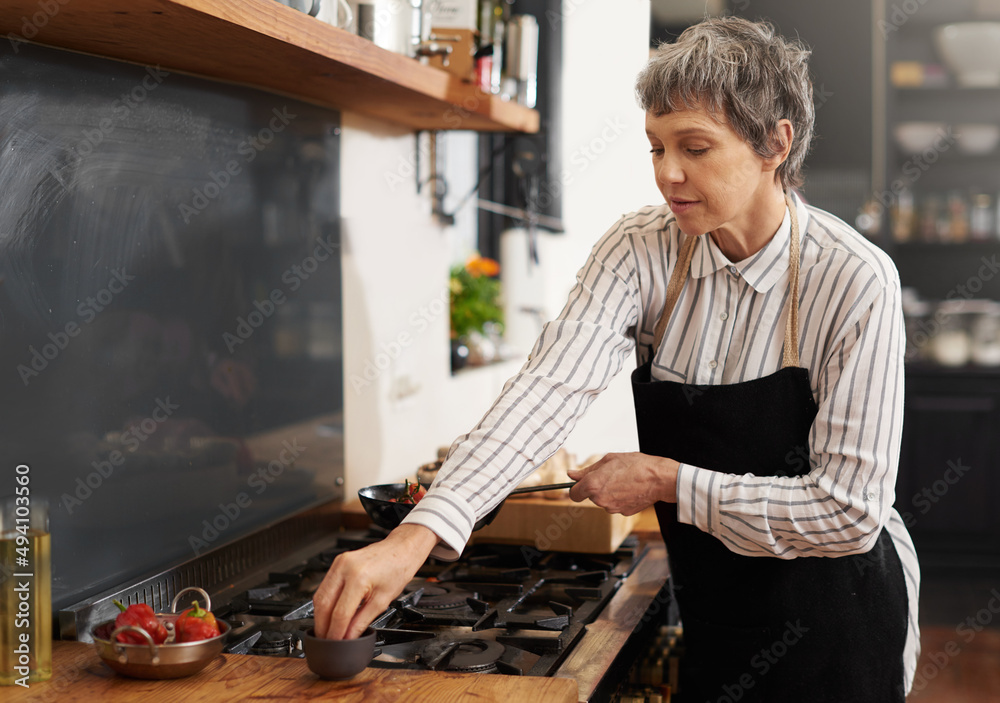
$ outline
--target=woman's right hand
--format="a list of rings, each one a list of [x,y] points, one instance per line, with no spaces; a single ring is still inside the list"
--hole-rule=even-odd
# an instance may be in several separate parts
[[[350,639],[359,637],[377,616],[386,609],[393,599],[399,596],[438,542],[437,536],[429,529],[420,525],[403,524],[398,527],[382,540],[360,549],[338,554],[314,596],[314,628],[317,636],[330,639]]]

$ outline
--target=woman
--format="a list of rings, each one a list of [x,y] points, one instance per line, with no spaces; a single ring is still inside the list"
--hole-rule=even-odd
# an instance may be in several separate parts
[[[633,514],[655,503],[668,551],[687,644],[681,681],[685,700],[902,702],[914,674],[918,644],[916,607],[919,578],[915,553],[899,515],[892,508],[901,427],[903,334],[898,276],[889,258],[841,221],[789,193],[799,183],[814,119],[806,50],[775,35],[768,25],[728,18],[707,20],[661,48],[637,79],[637,92],[646,120],[655,178],[666,203],[626,215],[596,244],[560,317],[546,326],[527,363],[475,429],[454,444],[434,486],[403,525],[377,546],[339,556],[316,596],[317,631],[329,637],[357,636],[403,587],[427,555],[454,557],[467,541],[472,525],[561,444],[589,403],[636,349],[639,365],[632,376],[641,452],[609,455],[574,474],[573,500],[590,499],[611,512]]]

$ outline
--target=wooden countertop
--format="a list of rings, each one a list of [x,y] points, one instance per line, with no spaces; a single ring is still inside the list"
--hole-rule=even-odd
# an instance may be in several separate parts
[[[666,556],[652,509],[643,513],[634,533],[651,544],[649,552],[595,622],[587,625],[587,637],[570,655],[553,677],[525,677],[367,668],[355,678],[344,682],[323,681],[309,671],[305,660],[221,654],[196,676],[171,680],[138,680],[117,675],[101,661],[92,644],[64,641],[53,642],[54,675],[50,681],[32,684],[28,689],[14,686],[4,689],[4,701],[49,701],[60,703],[100,701],[171,700],[199,703],[250,699],[263,702],[309,700],[328,697],[346,701],[455,701],[471,699],[481,702],[542,701],[564,703],[587,701],[631,634],[643,625],[644,616],[667,576]],[[366,528],[370,523],[357,501],[343,505],[344,527]]]
[[[311,700],[319,698],[335,698],[339,701],[366,703],[406,701],[456,701],[473,699],[480,702],[541,701],[560,703],[576,703],[577,683],[572,679],[448,673],[367,668],[350,681],[324,681],[311,672],[304,660],[221,654],[202,671],[191,677],[169,680],[143,680],[126,678],[116,674],[101,661],[93,645],[59,640],[53,644],[54,677],[46,682],[34,683],[28,689],[12,685],[4,690],[4,700],[13,703],[24,701],[57,701],[61,703],[104,701],[184,701],[188,703],[252,700],[261,702]]]
[[[647,626],[648,614],[658,615],[664,605],[657,597],[669,574],[665,545],[661,541],[648,543],[649,550],[594,622],[588,624],[585,637],[571,651],[554,675],[571,678],[577,682],[579,702],[592,701],[606,673],[615,668],[616,659],[632,635]]]
[[[662,540],[658,520],[654,508],[650,507],[640,513],[639,520],[633,530],[632,534],[636,535],[642,540],[651,541]]]

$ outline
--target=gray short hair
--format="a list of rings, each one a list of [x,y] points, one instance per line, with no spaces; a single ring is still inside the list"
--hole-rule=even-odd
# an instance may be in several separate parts
[[[780,151],[773,138],[779,119],[788,119],[793,127],[793,142],[787,159],[777,170],[783,189],[803,184],[802,167],[812,139],[815,115],[808,66],[809,49],[800,43],[782,38],[770,24],[728,16],[708,19],[686,29],[674,43],[662,43],[636,80],[636,93],[641,109],[656,116],[679,110],[702,107],[716,114],[721,113],[737,134],[744,139],[759,156],[767,158]]]

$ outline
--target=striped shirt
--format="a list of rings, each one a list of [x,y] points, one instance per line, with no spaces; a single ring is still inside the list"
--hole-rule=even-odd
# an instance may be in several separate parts
[[[904,333],[898,273],[889,257],[842,221],[795,198],[801,236],[799,363],[807,369],[819,411],[810,431],[809,474],[797,477],[758,477],[733,466],[723,473],[681,463],[677,481],[678,519],[713,534],[737,554],[785,558],[858,554],[870,550],[883,527],[889,531],[903,565],[909,600],[909,627],[905,655],[907,688],[913,680],[919,644],[917,621],[919,570],[915,551],[899,514],[892,508],[902,426]],[[442,540],[433,555],[454,559],[470,537],[472,526],[561,445],[591,402],[625,366],[630,355],[640,364],[646,362],[682,237],[666,204],[624,215],[595,245],[560,316],[545,326],[528,359],[475,428],[455,441],[434,485],[405,521],[430,527]],[[652,379],[697,384],[728,384],[756,379],[776,372],[781,366],[788,296],[789,213],[766,247],[743,261],[731,263],[708,235],[697,239],[688,277],[651,368]]]

